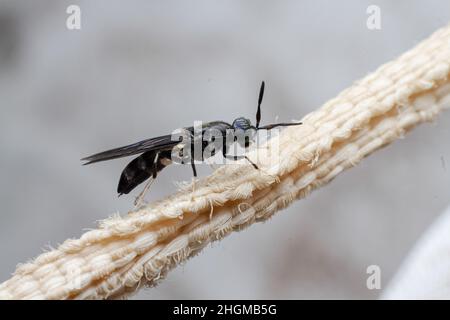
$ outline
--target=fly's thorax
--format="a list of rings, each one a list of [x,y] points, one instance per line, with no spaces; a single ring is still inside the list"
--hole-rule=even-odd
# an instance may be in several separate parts
[[[250,120],[242,117],[235,120],[230,124],[220,121],[204,123],[196,122],[194,126],[176,130],[173,139],[180,142],[173,148],[171,157],[172,163],[179,164],[200,163],[219,154],[241,157],[245,154],[250,146],[257,147],[261,144],[259,134],[268,130],[258,130],[251,124]],[[216,158],[215,161],[221,161],[222,157]]]

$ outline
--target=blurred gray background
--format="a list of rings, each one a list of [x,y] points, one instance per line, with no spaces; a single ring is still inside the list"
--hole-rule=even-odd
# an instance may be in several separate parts
[[[381,64],[394,58],[450,21],[450,1],[412,1],[221,1],[0,1],[0,282],[9,278],[17,263],[24,262],[70,237],[78,237],[87,228],[95,228],[95,222],[117,212],[125,213],[132,207],[133,195],[116,198],[116,187],[121,170],[130,159],[121,159],[82,168],[79,158],[90,154],[169,132],[178,127],[192,125],[194,120],[231,120],[243,114],[253,120],[260,81],[266,80],[266,94],[263,109],[263,123],[302,117]],[[366,267],[372,264],[380,265],[382,273],[382,288],[386,286],[410,248],[430,223],[450,202],[450,116],[447,112],[434,123],[421,126],[402,140],[372,155],[355,168],[342,174],[330,184],[281,212],[268,222],[231,235],[173,271],[158,287],[141,291],[135,298],[155,299],[164,298],[290,298],[376,298],[381,291],[366,289]],[[176,190],[175,182],[192,178],[190,167],[174,166],[162,172],[148,196],[149,200],[160,198]],[[66,28],[66,9],[71,3],[81,6],[82,30],[70,31]],[[381,7],[382,30],[368,31],[366,9],[372,3]],[[212,171],[208,166],[199,169],[202,176]]]

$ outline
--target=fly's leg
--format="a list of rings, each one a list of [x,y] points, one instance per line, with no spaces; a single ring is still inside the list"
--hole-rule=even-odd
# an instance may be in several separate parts
[[[222,150],[222,154],[225,159],[236,161],[243,159],[245,159],[257,170],[259,170],[259,167],[245,155],[241,156],[235,155],[236,156],[228,155],[227,156],[227,151],[228,149],[226,145]]]
[[[224,158],[231,160],[236,161],[243,159],[246,159],[254,168],[255,169],[268,175],[272,177],[277,181],[279,181],[279,179],[275,174],[275,176],[268,173],[261,169],[252,161],[245,155],[243,156],[231,156],[224,154]]]
[[[154,180],[153,178],[150,178],[146,184],[144,188],[139,194],[136,198],[134,202],[134,204],[136,208],[140,207],[143,202],[145,196],[148,191]]]
[[[149,180],[140,194],[136,198],[134,203],[136,208],[141,206],[145,197],[145,196],[156,177],[157,175],[157,167],[159,159],[159,151],[156,155],[153,163],[152,176]]]
[[[191,201],[193,200],[193,195],[195,191],[195,184],[197,176],[197,173],[194,161],[194,159],[191,160],[191,165],[193,172],[192,182],[192,186]]]
[[[231,145],[227,145],[225,142],[222,148],[222,155],[224,159],[226,159],[236,161],[240,160],[245,158],[248,162],[252,164],[253,167],[257,170],[259,169],[257,165],[250,160],[246,155],[228,155],[228,150]]]
[[[259,170],[259,167],[245,155],[243,157],[251,164],[252,164],[253,167],[257,170]]]
[[[245,159],[255,168],[253,169],[260,170],[258,166],[245,155],[243,156],[232,156],[226,155],[225,158],[231,160],[236,161],[240,160]]]

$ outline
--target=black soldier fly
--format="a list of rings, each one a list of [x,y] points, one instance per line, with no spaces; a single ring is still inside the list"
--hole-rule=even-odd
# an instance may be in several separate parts
[[[250,146],[252,138],[257,130],[268,130],[278,127],[301,125],[301,122],[293,123],[279,123],[260,126],[261,114],[261,104],[263,99],[265,84],[263,80],[260,87],[256,117],[256,126],[252,125],[249,119],[242,117],[235,119],[232,124],[222,121],[214,121],[203,124],[198,136],[196,136],[195,127],[186,127],[182,129],[193,139],[189,139],[190,148],[186,151],[182,140],[173,138],[173,135],[166,135],[144,140],[130,145],[113,149],[99,153],[83,158],[82,161],[88,161],[83,165],[139,154],[141,154],[129,163],[122,172],[118,185],[117,191],[119,195],[127,194],[149,178],[149,182],[135,201],[140,202],[153,181],[161,170],[171,163],[174,150],[180,153],[184,160],[189,152],[189,159],[183,163],[190,162],[193,172],[193,176],[197,178],[197,173],[195,165],[195,161],[202,161],[209,157],[214,156],[217,151],[221,151],[224,159],[236,160],[245,159],[256,169],[259,167],[249,159],[246,155],[240,156],[229,156],[228,152],[230,145],[236,141],[236,139],[225,139],[220,147],[215,149],[212,153],[205,157],[203,152],[208,146],[207,140],[203,139],[207,132],[213,130],[220,133],[223,137],[228,136],[230,132],[238,136],[250,131],[252,133],[245,137],[243,145],[246,149]],[[199,157],[195,157],[194,146],[200,139],[201,153]],[[185,155],[181,154],[185,149]]]

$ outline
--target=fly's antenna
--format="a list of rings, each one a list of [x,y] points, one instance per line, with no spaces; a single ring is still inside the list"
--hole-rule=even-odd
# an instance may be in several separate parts
[[[256,129],[260,128],[259,127],[260,122],[261,118],[261,108],[260,108],[262,101],[264,93],[265,83],[266,82],[262,81],[259,94],[258,104],[256,116]]]
[[[258,128],[258,130],[270,130],[276,127],[286,127],[291,126],[302,125],[302,122],[298,122],[294,123],[281,123],[271,124],[264,126]]]
[[[261,105],[264,93],[265,83],[266,82],[262,81],[259,94],[258,105],[256,116],[256,130],[260,130],[264,129],[268,130],[272,129],[276,127],[285,127],[290,126],[301,125],[302,123],[303,122],[291,123],[282,123],[272,124],[260,127],[261,113]]]

